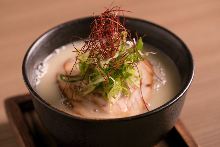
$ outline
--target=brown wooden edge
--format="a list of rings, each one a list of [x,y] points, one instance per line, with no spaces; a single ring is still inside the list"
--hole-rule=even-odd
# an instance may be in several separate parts
[[[25,120],[23,117],[23,115],[19,106],[19,104],[30,100],[30,96],[26,94],[27,95],[22,95],[13,97],[5,100],[5,106],[7,115],[10,123],[12,127],[16,134],[16,138],[18,142],[21,146],[22,147],[36,147],[34,143],[28,128],[25,124],[26,124]]]
[[[192,147],[197,147],[199,146],[193,138],[192,136],[181,121],[179,120],[181,119],[178,119],[175,125],[175,128],[180,135],[187,145],[187,146]]]
[[[30,102],[31,98],[31,96],[27,94],[25,95],[21,95],[12,97],[5,100],[5,107],[8,118],[11,125],[16,134],[17,140],[21,147],[37,147],[35,143],[31,133],[27,125],[27,121],[26,123],[25,120],[21,107],[21,104],[23,104],[26,102]],[[178,135],[184,143],[186,146],[193,147],[198,147],[198,145],[195,141],[192,136],[188,131],[179,118],[176,123],[174,128],[171,131],[171,135],[175,135]],[[38,126],[40,130],[42,126]],[[171,137],[172,141],[173,140],[172,136]]]

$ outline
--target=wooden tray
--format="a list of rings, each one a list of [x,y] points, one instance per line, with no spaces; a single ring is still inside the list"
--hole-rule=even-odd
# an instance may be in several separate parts
[[[19,95],[21,96],[17,96],[6,99],[5,104],[5,109],[12,127],[16,135],[18,142],[21,147],[54,147],[63,146],[61,145],[57,145],[56,141],[53,139],[44,127],[40,121],[36,112],[33,106],[30,95]],[[183,124],[180,120],[178,120],[174,128],[167,134],[165,138],[158,143],[155,147],[186,147],[188,146],[192,147],[196,147],[198,146],[190,134],[186,129]]]

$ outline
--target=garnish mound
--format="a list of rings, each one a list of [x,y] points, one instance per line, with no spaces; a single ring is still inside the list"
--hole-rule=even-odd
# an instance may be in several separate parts
[[[130,98],[135,89],[140,89],[140,96],[144,107],[148,110],[146,99],[143,95],[143,90],[145,90],[142,85],[143,83],[151,88],[153,76],[153,70],[151,65],[146,58],[146,54],[143,53],[143,42],[141,37],[132,40],[129,30],[126,29],[124,25],[125,20],[121,19],[118,14],[122,15],[125,11],[116,6],[108,9],[95,18],[92,23],[91,32],[87,40],[84,40],[84,44],[82,48],[75,48],[74,52],[78,53],[75,60],[67,61],[64,65],[65,73],[58,76],[58,83],[63,95],[70,101],[80,101],[90,95],[97,95],[103,97],[106,102],[113,104],[118,101],[122,97]],[[139,68],[144,68],[146,72],[141,72]],[[144,77],[148,75],[147,80],[143,81]]]

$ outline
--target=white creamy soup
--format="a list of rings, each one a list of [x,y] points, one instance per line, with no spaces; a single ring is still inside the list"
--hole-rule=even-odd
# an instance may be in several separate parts
[[[97,96],[88,95],[85,101],[75,102],[69,107],[62,95],[59,87],[59,83],[57,80],[57,75],[65,72],[63,67],[65,62],[69,60],[74,60],[77,54],[73,52],[74,48],[72,44],[68,44],[57,49],[38,65],[37,64],[35,74],[36,86],[36,90],[41,97],[47,102],[54,107],[69,114],[87,118],[100,119],[125,117],[135,115],[149,111],[154,109],[166,103],[178,93],[180,86],[180,77],[177,69],[175,65],[170,58],[160,51],[149,45],[143,46],[148,53],[147,59],[152,66],[152,70],[154,74],[152,80],[152,87],[150,88],[145,84],[146,87],[142,88],[142,94],[147,97],[145,100],[148,104],[148,109],[150,110],[145,109],[141,103],[140,96],[140,91],[136,90],[132,91],[132,94],[130,98],[119,98],[118,102],[112,104],[108,104],[104,98]],[[145,67],[140,65],[140,70],[143,77],[143,83],[148,82],[147,78],[144,78],[145,74]],[[78,48],[82,47],[83,42],[75,42],[74,46]],[[93,100],[97,100],[96,102]]]

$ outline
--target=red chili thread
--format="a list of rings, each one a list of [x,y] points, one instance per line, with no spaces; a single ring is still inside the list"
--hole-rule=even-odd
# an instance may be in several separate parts
[[[84,53],[89,52],[89,58],[93,60],[94,64],[100,72],[100,73],[104,78],[106,84],[107,82],[111,72],[110,72],[106,75],[103,74],[98,64],[98,61],[103,60],[114,57],[118,50],[121,42],[122,37],[121,35],[123,31],[127,32],[128,34],[129,39],[132,40],[129,32],[124,26],[125,22],[124,18],[122,22],[120,22],[120,18],[118,14],[124,16],[124,12],[129,12],[131,11],[122,10],[119,6],[115,6],[111,8],[108,8],[100,15],[94,18],[94,20],[91,25],[91,32],[88,38],[81,49],[77,49],[73,52]],[[113,70],[117,70],[118,67],[122,64],[125,59],[127,55],[126,54],[122,56],[122,60],[113,66]],[[140,78],[140,84],[141,97],[146,108],[148,111],[148,105],[145,101],[142,92],[142,82]],[[78,59],[78,55],[76,58],[76,63],[75,61],[74,66],[79,62]],[[134,66],[138,69],[139,77],[140,77],[140,73],[138,68],[135,64]],[[73,69],[72,67],[70,74],[71,75]]]

